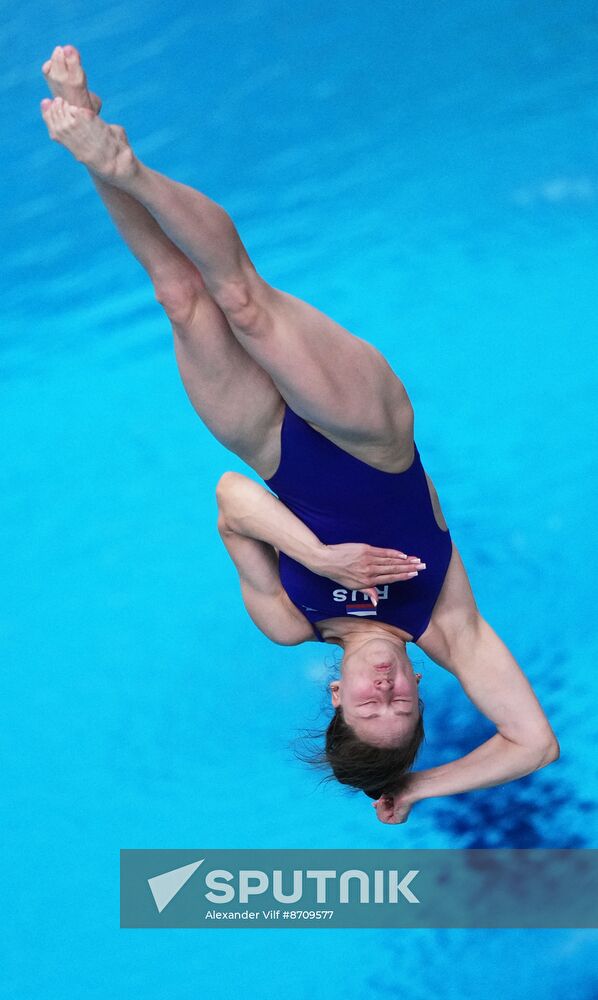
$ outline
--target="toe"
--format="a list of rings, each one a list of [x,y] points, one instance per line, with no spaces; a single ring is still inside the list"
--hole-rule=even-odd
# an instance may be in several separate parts
[[[53,122],[57,123],[62,121],[64,117],[64,111],[65,103],[62,98],[56,97],[53,101],[49,113]]]
[[[67,120],[70,118],[72,109],[68,102],[62,98],[59,108],[60,115],[62,120]]]
[[[78,51],[76,50],[74,46],[68,45],[70,46],[65,46],[63,50],[67,66],[71,67],[75,67],[80,65],[80,59]]]
[[[54,121],[53,116],[52,101],[47,100],[41,101],[41,111],[42,117],[46,125],[50,137],[55,139]]]

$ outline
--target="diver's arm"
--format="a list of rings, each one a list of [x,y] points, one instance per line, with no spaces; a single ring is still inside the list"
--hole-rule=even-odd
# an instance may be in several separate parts
[[[431,769],[409,772],[402,790],[394,795],[383,796],[374,804],[378,818],[381,822],[392,824],[405,823],[413,805],[427,798],[447,796],[503,784],[525,776],[545,766],[559,757],[558,743],[544,749],[520,745],[497,733],[466,756]]]
[[[223,515],[219,512],[218,527],[221,538],[238,573],[243,603],[254,624],[272,641],[281,645],[295,645],[308,641],[317,641],[311,624],[291,602],[282,586],[279,573],[278,556],[275,548],[268,543],[242,535],[230,529]]]
[[[397,550],[379,548],[363,543],[352,542],[328,545],[323,543],[283,502],[258,483],[237,472],[226,472],[221,478],[216,489],[220,519],[232,531],[244,537],[267,543],[318,575],[329,578],[349,588],[364,590],[376,603],[377,597],[375,587],[410,578],[426,567],[415,557],[411,557]]]
[[[520,778],[556,760],[560,754],[558,741],[528,680],[507,647],[485,619],[478,613],[458,630],[450,643],[450,656],[442,662],[459,680],[465,692],[475,705],[498,728],[496,734],[462,758],[432,769],[413,772],[410,790],[416,799],[453,794],[494,786]]]
[[[541,749],[516,743],[498,733],[465,756],[449,763],[429,769],[412,772],[407,795],[415,802],[426,798],[456,794],[503,784],[523,777],[545,766],[559,757],[558,744]]]
[[[309,528],[273,494],[256,482],[241,474],[227,471],[219,480],[216,491],[219,514],[219,523],[238,535],[266,543],[297,561],[314,572],[320,573],[326,548]]]

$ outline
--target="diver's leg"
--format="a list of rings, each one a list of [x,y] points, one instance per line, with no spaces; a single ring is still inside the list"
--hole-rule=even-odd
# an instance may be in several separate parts
[[[170,237],[199,268],[211,295],[221,308],[235,336],[249,355],[269,374],[283,396],[298,413],[371,464],[404,465],[413,443],[413,411],[403,385],[378,350],[306,302],[268,285],[255,271],[231,219],[222,207],[190,187],[174,182],[141,164],[134,155],[122,129],[104,124],[87,113],[56,101],[44,114],[50,133],[96,174],[140,200]]]
[[[178,248],[170,242],[151,215],[129,195],[94,178],[98,191],[122,237],[150,276],[157,298],[171,322],[176,360],[185,390],[195,410],[210,431],[224,446],[238,455],[265,478],[273,474],[279,463],[279,429],[284,409],[282,398],[271,377],[242,347],[234,336],[223,312],[209,294],[200,273]]]
[[[166,236],[152,216],[134,198],[92,174],[93,181],[123,239],[148,273],[153,283],[156,296],[163,306],[172,324],[177,362],[186,391],[195,409],[215,437],[265,477],[276,469],[279,451],[279,430],[284,404],[271,378],[240,346],[220,309],[210,296],[198,270]],[[43,70],[52,93],[64,95],[79,106],[98,109],[99,101],[89,94],[77,51],[72,46],[56,47],[51,59],[44,64]]]

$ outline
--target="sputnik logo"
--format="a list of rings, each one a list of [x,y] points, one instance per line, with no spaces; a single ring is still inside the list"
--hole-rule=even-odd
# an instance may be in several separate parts
[[[147,880],[159,913],[161,913],[180,890],[189,880],[205,859],[198,861],[153,877]]]

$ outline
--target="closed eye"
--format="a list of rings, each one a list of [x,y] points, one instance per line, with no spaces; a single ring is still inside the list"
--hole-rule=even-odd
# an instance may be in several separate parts
[[[378,703],[375,701],[369,701],[365,703],[360,703],[359,707],[364,707],[368,705],[375,705]],[[395,698],[394,700],[393,698],[393,703],[398,702],[403,702],[401,701],[409,702],[412,700],[410,699]]]

